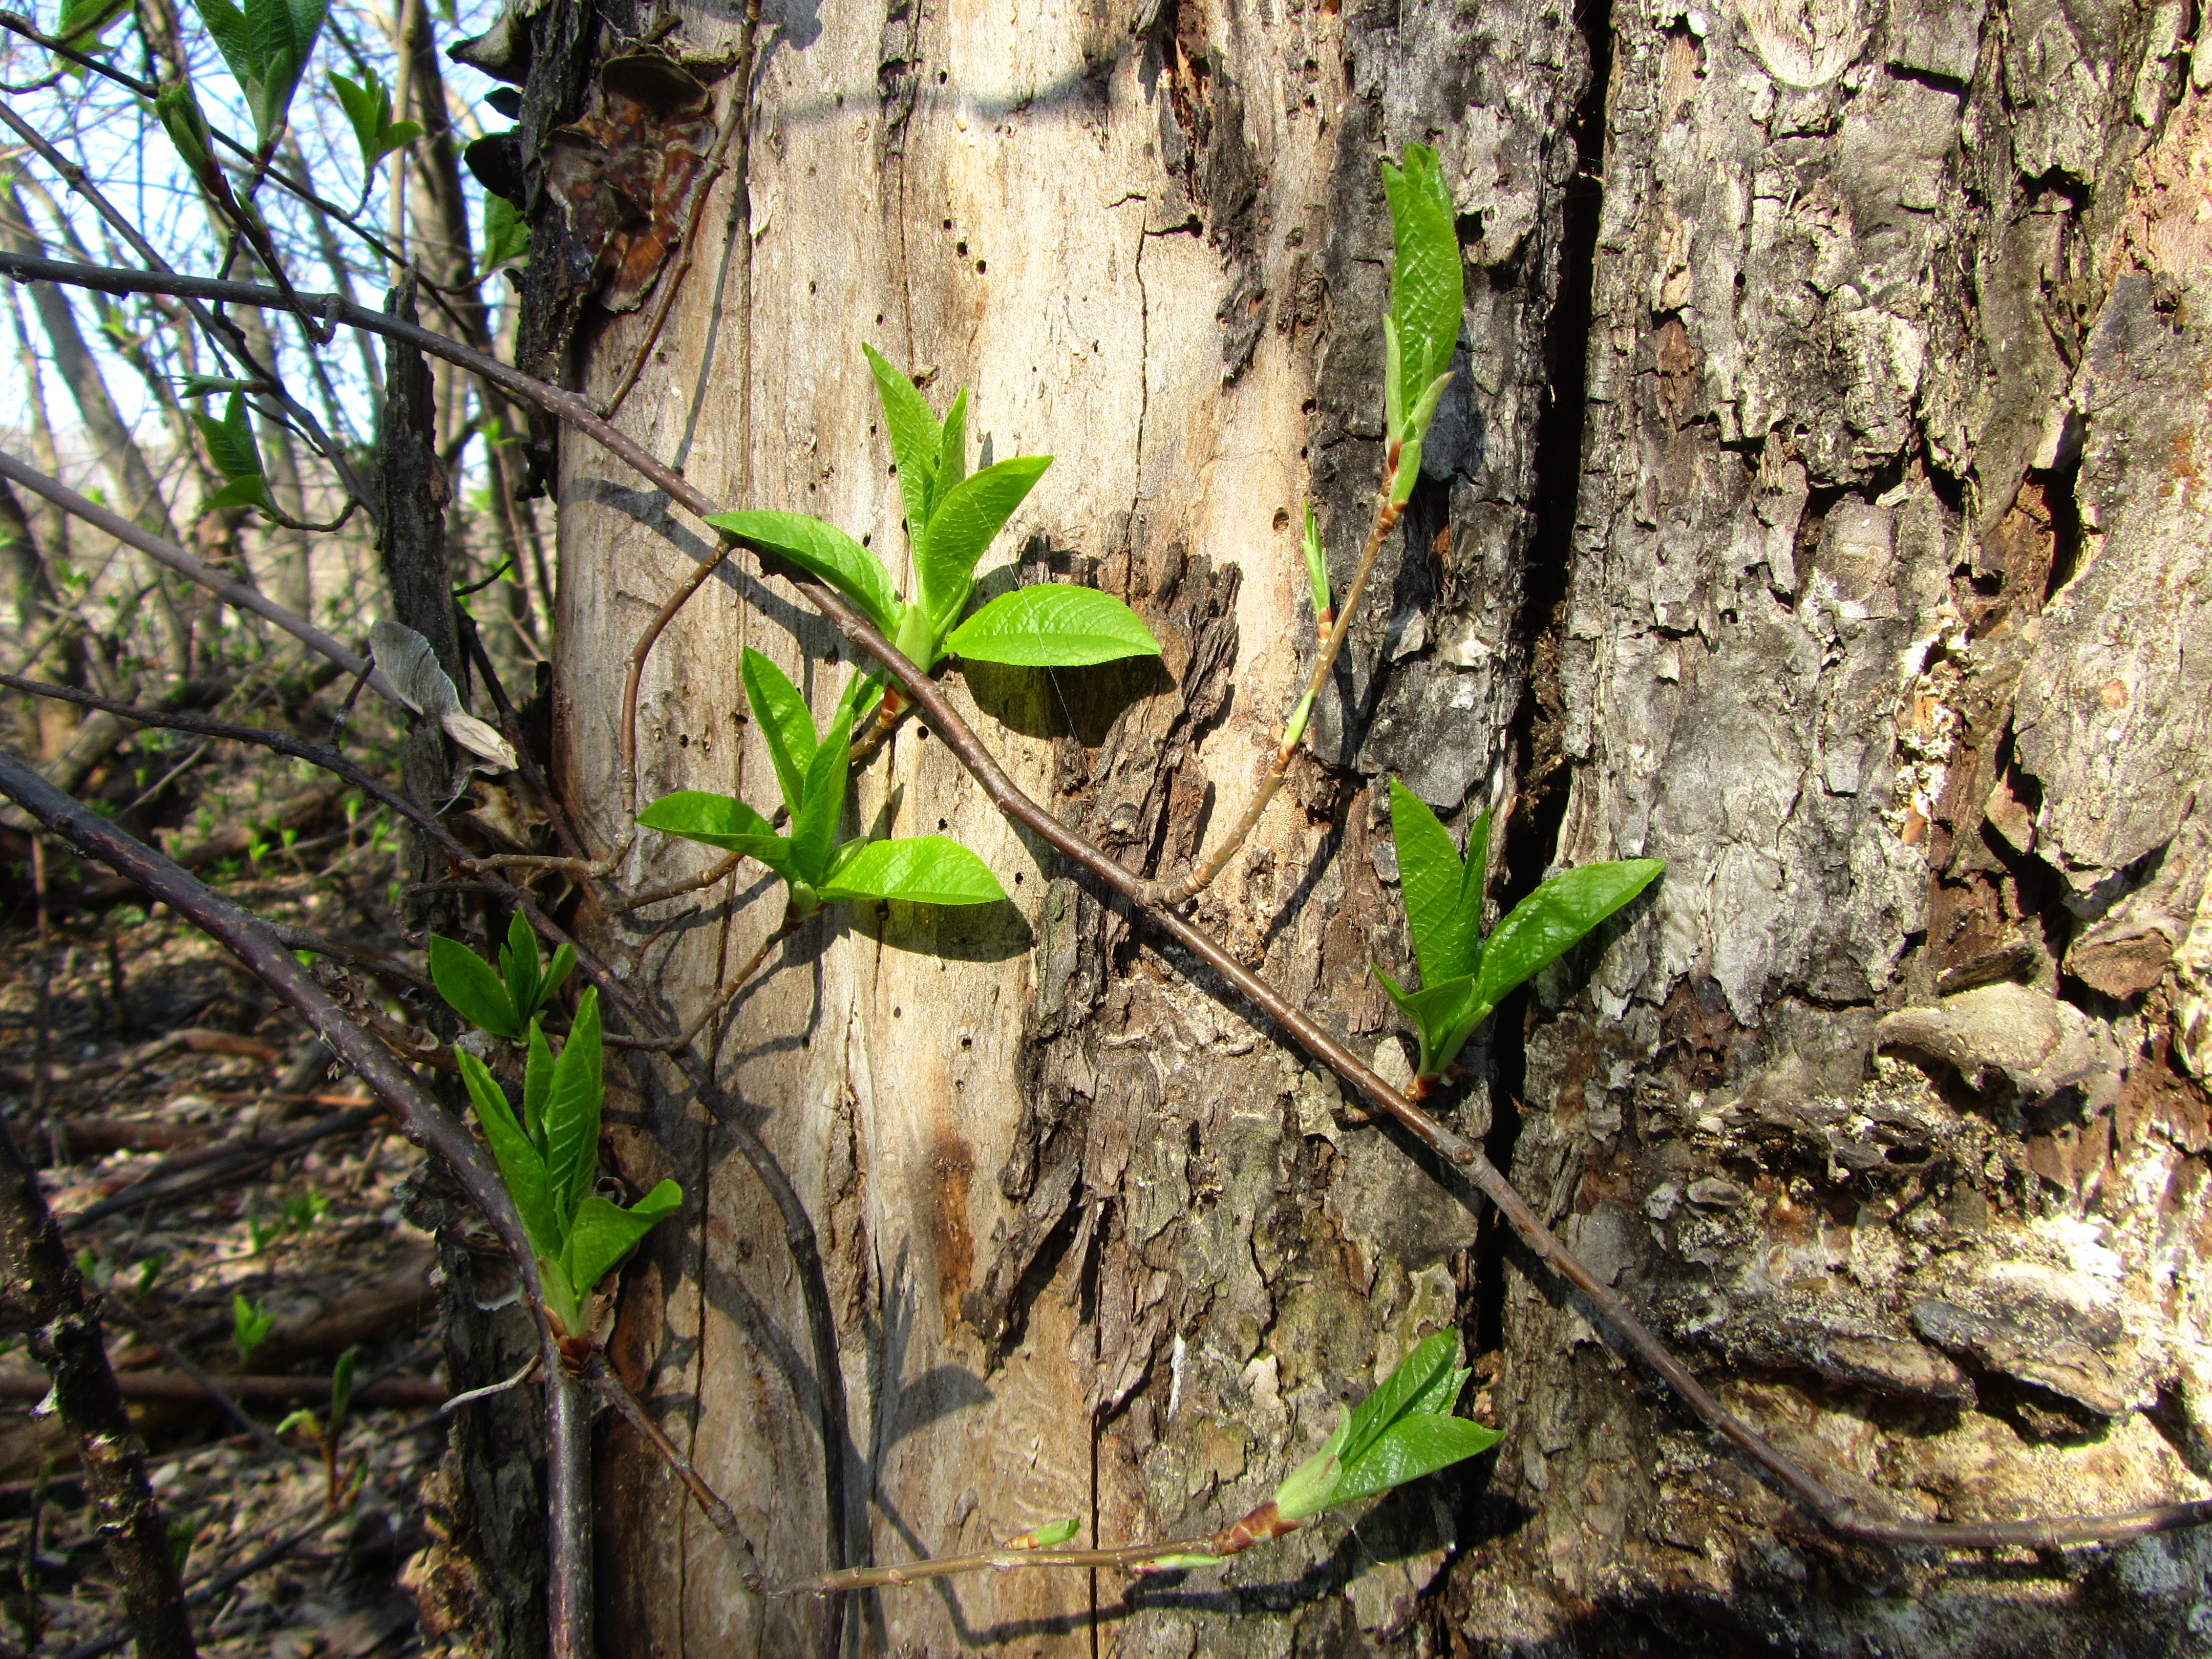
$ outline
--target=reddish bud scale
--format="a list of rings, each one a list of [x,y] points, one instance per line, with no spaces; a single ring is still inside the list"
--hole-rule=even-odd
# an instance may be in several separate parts
[[[1274,1501],[1268,1501],[1215,1534],[1209,1546],[1210,1553],[1227,1557],[1301,1528],[1304,1522],[1283,1519]]]

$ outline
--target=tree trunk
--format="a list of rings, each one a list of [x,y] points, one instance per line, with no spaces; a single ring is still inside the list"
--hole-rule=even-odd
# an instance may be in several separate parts
[[[1492,895],[1508,904],[1555,866],[1642,854],[1668,860],[1659,889],[1503,1014],[1441,1105],[1738,1408],[1866,1508],[1965,1519],[2111,1509],[2203,1492],[2212,1461],[2197,1193],[2206,1153],[2205,637],[2197,428],[2206,418],[2206,125],[2177,8],[1586,9],[1534,1],[1158,7],[1000,12],[900,2],[885,12],[789,9],[762,32],[750,125],[623,427],[721,501],[819,514],[905,566],[899,497],[860,343],[913,370],[940,411],[963,385],[988,454],[1058,457],[994,553],[1011,580],[1082,580],[1127,598],[1164,644],[1162,665],[951,678],[1023,786],[1138,870],[1173,872],[1242,810],[1314,649],[1296,526],[1312,499],[1340,581],[1358,547],[1378,467],[1388,228],[1376,164],[1409,140],[1435,144],[1458,207],[1470,298],[1459,374],[1293,785],[1194,913],[1288,996],[1402,1074],[1395,1018],[1367,970],[1408,958],[1384,805],[1393,773],[1454,823],[1513,801]],[[2179,1631],[2203,1567],[2191,1535],[2048,1560],[1911,1559],[1832,1546],[1618,1360],[1465,1192],[1340,1109],[1335,1085],[1182,957],[1006,827],[937,740],[909,724],[862,778],[849,830],[956,835],[998,871],[1013,901],[988,912],[837,906],[796,933],[720,1028],[719,1073],[808,1200],[827,1261],[851,1419],[848,1554],[882,1562],[969,1551],[1063,1515],[1100,1546],[1209,1530],[1260,1501],[1419,1336],[1455,1328],[1497,1372],[1475,1404],[1508,1433],[1499,1454],[1179,1583],[1008,1571],[856,1600],[846,1644],[859,1652],[1621,1651],[1669,1629],[1697,1650],[2132,1651]],[[771,1582],[819,1571],[828,1557],[817,1391],[799,1280],[759,1182],[667,1072],[608,1114],[616,1164],[635,1188],[673,1174],[690,1201],[627,1273],[616,1364],[738,1513]],[[617,842],[620,685],[641,629],[709,544],[617,464],[573,437],[559,451],[558,766],[597,845]],[[776,658],[824,713],[843,679],[832,632],[748,556],[701,588],[651,658],[639,707],[640,802],[681,787],[775,797],[737,683],[741,645]],[[609,1655],[805,1651],[822,1605],[747,1596],[737,1559],[625,1428],[599,1445],[600,1635]],[[592,308],[588,195],[551,200],[539,152],[525,354],[604,398],[641,348],[651,311]],[[646,958],[685,1021],[781,915],[750,866]],[[601,107],[595,61],[635,49],[635,21],[540,13],[525,138]],[[702,849],[645,833],[623,875],[651,884],[702,868]],[[702,56],[732,42],[724,14],[687,10],[680,41]]]

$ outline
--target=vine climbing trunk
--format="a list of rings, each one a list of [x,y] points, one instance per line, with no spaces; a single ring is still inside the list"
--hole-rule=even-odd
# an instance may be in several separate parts
[[[648,351],[617,424],[725,505],[818,514],[905,568],[901,500],[861,343],[908,370],[940,414],[963,386],[985,458],[1053,453],[983,585],[1081,580],[1127,599],[1163,644],[1158,665],[951,672],[950,687],[1024,787],[1143,876],[1180,872],[1251,799],[1316,650],[1298,526],[1314,502],[1340,591],[1358,553],[1381,463],[1388,228],[1376,163],[1410,140],[1439,151],[1467,266],[1466,329],[1415,489],[1280,797],[1190,914],[1298,1006],[1401,1078],[1410,1058],[1368,964],[1409,965],[1386,808],[1393,775],[1455,826],[1510,802],[1492,895],[1508,903],[1559,864],[1660,857],[1662,882],[1469,1046],[1465,1079],[1431,1097],[1738,1410],[1869,1510],[1978,1520],[2200,1496],[2208,1461],[2201,1251],[2191,1207],[2206,1153],[2201,592],[2207,149],[2194,51],[2172,7],[1577,9],[1532,0],[986,9],[966,2],[763,12],[751,47],[729,9],[679,8],[673,32],[556,1],[471,57],[524,83],[525,366],[605,401]],[[1984,1566],[1836,1549],[1620,1363],[1490,1220],[1190,962],[998,818],[943,745],[909,722],[866,768],[847,833],[951,834],[984,856],[1012,898],[978,910],[836,904],[801,925],[708,1030],[719,1079],[811,1211],[841,1336],[845,1523],[822,1488],[824,1383],[783,1218],[697,1097],[647,1062],[607,1111],[616,1166],[635,1192],[673,1176],[688,1205],[627,1270],[611,1363],[737,1516],[754,1555],[729,1545],[625,1422],[598,1431],[599,1639],[609,1655],[808,1651],[825,1636],[823,1604],[747,1589],[854,1564],[972,1553],[1064,1515],[1089,1548],[1205,1534],[1262,1501],[1358,1395],[1430,1330],[1462,1331],[1501,1454],[1173,1585],[1010,1571],[854,1598],[845,1644],[862,1652],[1614,1651],[1671,1626],[1706,1650],[1852,1651],[1900,1614],[1866,1586],[1910,1585],[1916,1641],[1933,1654],[2128,1644],[2178,1628],[2203,1565],[2188,1535],[2099,1556]],[[557,779],[596,849],[623,848],[622,690],[635,641],[708,548],[696,522],[573,435],[550,458],[561,552],[555,708]],[[825,714],[847,674],[831,630],[750,555],[726,562],[660,635],[640,688],[639,800],[684,787],[776,798],[737,678],[741,646],[768,653]],[[580,925],[649,949],[645,973],[685,1027],[783,915],[744,865],[714,889]],[[617,873],[641,887],[703,872],[704,849],[646,832]],[[702,187],[697,163],[741,98],[727,169]],[[696,240],[665,329],[652,324],[684,234]]]

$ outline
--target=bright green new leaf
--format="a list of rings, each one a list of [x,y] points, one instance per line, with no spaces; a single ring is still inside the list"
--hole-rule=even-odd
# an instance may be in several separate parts
[[[250,1301],[242,1291],[234,1291],[233,1341],[241,1365],[245,1364],[266,1339],[274,1324],[274,1315],[263,1304]]]
[[[1435,152],[1423,146],[1407,143],[1401,167],[1382,163],[1383,185],[1393,226],[1394,251],[1389,314],[1398,337],[1400,371],[1392,432],[1401,432],[1399,422],[1438,377],[1448,373],[1462,325],[1464,305],[1464,275],[1450,197],[1443,183]]]
[[[263,477],[264,470],[244,398],[234,392],[221,421],[204,413],[193,412],[191,418],[205,441],[211,461],[227,481]]]
[[[1284,1519],[1302,1520],[1331,1507],[1398,1486],[1486,1449],[1500,1437],[1497,1431],[1449,1414],[1469,1373],[1451,1364],[1457,1340],[1448,1332],[1427,1338],[1403,1358],[1387,1379],[1342,1417],[1327,1443],[1279,1488],[1275,1501]]]
[[[964,387],[957,392],[945,418],[929,497],[931,514],[949,492],[967,477],[966,434],[968,394]]]
[[[548,1316],[559,1334],[583,1335],[588,1328],[582,1304],[583,1298],[571,1283],[563,1264],[564,1258],[542,1255],[538,1259],[540,1284]]]
[[[683,790],[661,798],[638,814],[640,825],[750,857],[781,874],[790,866],[790,839],[775,832],[766,819],[743,802],[726,795]]]
[[[769,658],[747,647],[741,661],[741,677],[748,704],[768,745],[787,811],[796,818],[800,805],[804,777],[818,746],[812,717],[804,697]]]
[[[940,634],[957,619],[970,592],[974,568],[988,546],[1050,464],[1052,457],[1017,457],[982,470],[947,489],[932,513],[915,557],[918,597],[935,631]]]
[[[88,54],[95,51],[106,29],[131,10],[130,0],[64,0],[52,38]]]
[[[1419,1044],[1419,1076],[1436,1077],[1455,1058],[1460,1047],[1492,1010],[1475,1000],[1475,983],[1472,976],[1446,981],[1409,993],[1376,963],[1372,969],[1396,1006],[1413,1025]]]
[[[550,1094],[544,1109],[545,1165],[549,1202],[557,1214],[566,1219],[591,1186],[596,1170],[602,1097],[602,1041],[596,988],[583,992],[566,1042],[555,1064]]]
[[[1007,1541],[1005,1547],[1012,1549],[1055,1549],[1073,1538],[1080,1529],[1080,1522],[1075,1517],[1062,1517],[1032,1528]]]
[[[1468,856],[1463,862],[1449,833],[1432,811],[1394,776],[1390,787],[1392,833],[1399,860],[1401,884],[1414,949],[1425,986],[1474,975],[1481,958],[1481,912],[1485,891],[1490,813],[1480,814],[1470,829]]]
[[[465,1020],[495,1036],[512,1041],[523,1036],[523,1024],[501,979],[486,963],[461,942],[434,933],[429,941],[428,953],[432,978],[444,1000]]]
[[[896,634],[902,607],[883,566],[870,551],[832,526],[804,515],[773,511],[741,510],[708,516],[706,522],[744,542],[797,566],[836,588],[862,610],[885,635]]]
[[[529,226],[518,208],[506,198],[487,192],[483,222],[483,251],[481,274],[485,276],[504,267],[523,268],[528,262],[530,235]]]
[[[793,816],[792,870],[797,879],[817,888],[830,875],[836,845],[836,834],[844,804],[850,746],[850,719],[841,711],[811,759],[802,785],[802,799]]]
[[[1595,864],[1566,871],[1544,882],[1499,922],[1485,944],[1477,983],[1480,999],[1494,1006],[1511,990],[1547,967],[1639,893],[1659,874],[1662,862],[1649,859]]]
[[[544,1121],[551,1094],[556,1060],[538,1020],[532,1019],[527,1034],[522,1126],[542,1164],[546,1148]]]
[[[349,1414],[359,1356],[358,1346],[346,1348],[333,1367],[329,1415],[331,1431],[334,1436]]]
[[[241,392],[256,389],[258,382],[239,378],[197,374],[185,374],[178,380],[178,392],[180,398],[190,398],[213,395],[222,392]]]
[[[264,478],[258,475],[247,475],[233,479],[201,501],[201,512],[216,512],[236,507],[251,507],[273,515],[277,512]]]
[[[588,1297],[604,1278],[617,1266],[654,1225],[681,1208],[682,1193],[675,1182],[665,1179],[627,1210],[593,1192],[584,1194],[569,1230],[563,1267],[570,1285],[580,1297]]]
[[[1088,665],[1127,657],[1158,653],[1161,647],[1139,618],[1120,599],[1091,588],[1060,583],[1044,583],[1012,590],[990,601],[955,629],[945,643],[947,651],[970,660],[1033,667]]]
[[[159,87],[155,101],[155,113],[189,169],[202,177],[222,177],[212,155],[212,139],[204,115],[187,83],[172,81]]]
[[[204,21],[242,91],[263,144],[271,143],[281,130],[326,14],[325,0],[246,0],[243,11],[227,0],[195,0]]]
[[[1491,1449],[1501,1437],[1499,1431],[1461,1418],[1420,1414],[1401,1420],[1382,1434],[1361,1462],[1345,1465],[1330,1499],[1331,1506],[1350,1502],[1408,1482]]]
[[[1310,502],[1306,502],[1304,508],[1302,547],[1308,570],[1317,623],[1332,613],[1330,580],[1325,549],[1319,533]]]
[[[910,540],[919,547],[929,520],[933,487],[943,446],[943,428],[911,380],[869,345],[862,348],[877,386],[889,442],[897,468]]]
[[[839,860],[818,890],[823,898],[899,899],[939,905],[977,904],[1001,901],[1007,896],[988,866],[971,851],[947,837],[933,836],[854,844]]]
[[[457,1054],[463,1077],[506,1188],[520,1218],[535,1255],[557,1254],[562,1237],[562,1217],[550,1187],[544,1160],[526,1129],[517,1121],[499,1085],[478,1057],[463,1049]]]
[[[501,975],[517,1018],[526,1020],[538,1011],[538,965],[535,936],[519,908],[512,917],[508,936],[499,954]]]
[[[557,947],[540,977],[538,990],[538,1006],[541,1008],[561,989],[574,967],[575,953],[573,945],[564,943]]]
[[[359,84],[332,70],[325,76],[354,131],[366,173],[373,173],[382,157],[422,135],[421,125],[410,120],[393,122],[390,92],[373,69],[368,71],[365,83]]]

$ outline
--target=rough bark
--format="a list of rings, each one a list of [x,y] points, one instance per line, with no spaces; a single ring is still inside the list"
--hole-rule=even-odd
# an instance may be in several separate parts
[[[719,187],[686,293],[623,423],[725,501],[818,514],[903,562],[898,501],[860,342],[914,369],[940,410],[963,384],[995,453],[1059,456],[1003,542],[1004,581],[1082,579],[1128,598],[1164,645],[1161,666],[968,677],[960,688],[1024,784],[1138,869],[1171,872],[1243,803],[1311,646],[1295,522],[1310,495],[1340,570],[1358,546],[1376,465],[1387,232],[1375,163],[1410,138],[1437,144],[1458,206],[1470,294],[1462,375],[1293,786],[1197,914],[1316,1013],[1367,1047],[1398,1042],[1366,963],[1407,957],[1380,783],[1395,772],[1453,821],[1517,798],[1498,885],[1509,901],[1554,864],[1649,854],[1669,863],[1662,888],[1503,1018],[1450,1111],[1743,1410],[1844,1490],[1912,1515],[2024,1515],[2198,1495],[2206,1463],[2195,1194],[2206,1142],[2202,721],[2197,522],[2205,144],[2172,8],[1585,13],[1548,3],[1217,7],[1176,0],[1142,15],[929,6],[781,14],[763,42],[748,165]],[[856,1605],[863,1651],[1192,1652],[1630,1650],[1656,1631],[1706,1648],[2133,1650],[2174,1634],[2202,1566],[2186,1537],[2053,1563],[1903,1562],[1832,1548],[1613,1359],[1474,1212],[1376,1131],[1338,1121],[1334,1086],[992,817],[939,744],[908,729],[861,783],[854,825],[958,835],[1008,883],[1000,912],[836,911],[796,935],[720,1033],[720,1070],[813,1206],[846,1332],[858,1559],[965,1552],[1059,1514],[1101,1546],[1206,1529],[1264,1498],[1356,1392],[1426,1330],[1455,1325],[1501,1367],[1479,1402],[1510,1435],[1498,1459],[1167,1589],[1006,1572]],[[736,1510],[771,1581],[818,1568],[823,1516],[804,1317],[772,1208],[690,1101],[664,1085],[610,1111],[616,1164],[634,1188],[676,1175],[690,1206],[629,1270],[614,1360]],[[704,545],[633,478],[573,440],[560,452],[559,767],[599,845],[617,842],[619,685],[631,642]],[[740,1564],[620,1427],[601,1445],[602,1638],[611,1653],[799,1650],[820,1611],[744,1595]],[[827,708],[832,638],[776,581],[732,563],[662,640],[640,704],[641,800],[683,787],[772,796],[765,757],[737,713],[739,646],[770,653]],[[587,302],[601,250],[538,195],[531,349],[597,396],[620,379],[644,325]],[[747,874],[648,957],[684,1016],[779,917]],[[545,9],[524,141],[592,106],[573,76],[588,15]],[[702,851],[647,835],[624,874],[648,883],[700,868]],[[732,25],[690,12],[682,41],[710,54]]]

